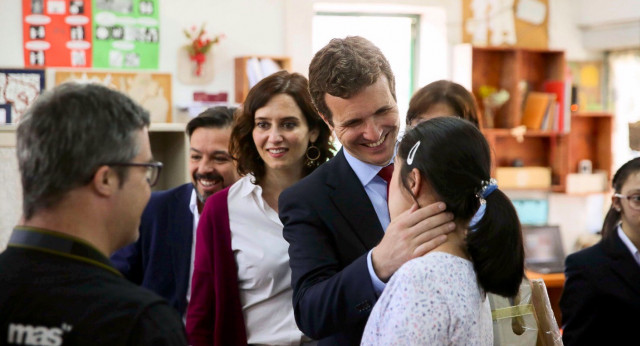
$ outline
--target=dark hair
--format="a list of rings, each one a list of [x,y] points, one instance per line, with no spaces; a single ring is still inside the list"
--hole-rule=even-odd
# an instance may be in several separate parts
[[[306,175],[333,156],[329,129],[317,113],[311,101],[308,91],[308,83],[305,77],[297,73],[290,73],[286,71],[279,71],[263,79],[250,90],[241,110],[235,120],[230,140],[230,153],[237,161],[238,172],[242,175],[250,173],[254,175],[256,184],[258,184],[264,176],[266,168],[264,162],[257,151],[253,136],[253,130],[255,126],[255,114],[258,109],[264,107],[272,97],[278,94],[286,94],[292,97],[303,114],[310,131],[317,128],[319,135],[314,145],[319,149],[320,155],[310,166],[305,165],[303,173]]]
[[[410,125],[411,121],[428,111],[433,106],[440,103],[445,104],[452,108],[455,114],[448,114],[457,116],[470,121],[477,127],[479,126],[478,117],[478,107],[475,98],[466,88],[459,84],[445,80],[440,80],[431,83],[423,87],[412,96],[407,113],[406,124]]]
[[[625,184],[630,175],[639,171],[640,171],[640,158],[634,158],[621,166],[615,174],[612,180],[612,187],[615,193],[620,193],[623,185]],[[621,219],[621,211],[616,210],[613,205],[612,205],[606,215],[603,224],[601,233],[603,238],[609,237],[615,230]]]
[[[482,134],[471,122],[457,117],[445,116],[430,119],[418,125],[406,133],[399,146],[398,153],[402,163],[400,174],[402,187],[409,190],[406,179],[413,168],[417,168],[423,177],[447,206],[447,210],[453,213],[456,223],[463,223],[467,225],[479,208],[481,202],[477,196],[485,182],[490,180],[491,157],[488,143]],[[524,275],[524,250],[520,223],[514,207],[505,194],[498,189],[486,197],[486,208],[483,218],[467,232],[466,240],[467,248],[480,284],[485,291],[509,297],[516,295]],[[419,140],[419,146],[411,152],[414,157],[411,166],[406,159],[409,153]]]
[[[22,117],[17,130],[17,155],[21,176],[23,196],[23,212],[25,219],[29,220],[39,209],[50,207],[61,200],[70,190],[88,183],[101,165],[116,162],[128,162],[138,154],[137,136],[138,132],[149,125],[149,114],[127,96],[119,92],[97,84],[64,83],[41,95]],[[126,169],[114,168],[122,185],[126,179]]]
[[[207,109],[194,118],[189,121],[186,127],[186,132],[190,138],[193,133],[196,129],[201,127],[208,128],[225,128],[230,127],[233,121],[234,112],[238,109],[234,107],[216,106]]]
[[[389,63],[378,47],[366,39],[358,36],[350,36],[343,39],[334,38],[324,47],[315,54],[309,66],[309,90],[314,103],[319,113],[323,115],[329,123],[333,125],[332,114],[325,102],[325,94],[347,99],[362,89],[375,83],[382,74],[386,77],[389,85],[389,89],[395,101],[396,98],[395,91],[395,79]]]

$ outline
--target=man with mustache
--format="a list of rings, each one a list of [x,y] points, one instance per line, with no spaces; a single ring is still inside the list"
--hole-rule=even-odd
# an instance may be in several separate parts
[[[154,192],[142,216],[139,241],[113,254],[111,259],[115,267],[121,271],[126,278],[163,296],[183,317],[190,297],[190,287],[193,270],[193,258],[195,246],[195,234],[200,214],[207,198],[222,189],[233,184],[239,178],[232,158],[228,151],[234,108],[222,107],[214,107],[206,110],[187,124],[186,131],[190,138],[189,171],[193,181],[166,191]]]

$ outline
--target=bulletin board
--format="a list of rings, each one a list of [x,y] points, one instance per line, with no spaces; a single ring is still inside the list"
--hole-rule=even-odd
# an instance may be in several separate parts
[[[151,118],[151,122],[159,123],[172,122],[171,101],[171,74],[167,73],[123,72],[105,72],[99,71],[57,70],[55,73],[55,85],[70,81],[90,82],[99,83],[122,92],[130,97],[144,108],[149,111]]]
[[[463,42],[479,46],[501,46],[543,49],[548,49],[548,29],[549,5],[548,0],[463,0]]]
[[[91,67],[93,53],[92,49],[91,16],[91,0],[23,0],[23,37],[24,43],[23,50],[25,67]]]
[[[93,67],[100,68],[139,69],[157,69],[159,52],[159,11],[158,0],[93,0],[95,5],[93,12],[93,28],[95,35],[93,43],[94,47],[94,54]]]
[[[159,52],[159,11],[158,0],[22,0],[23,16],[24,63],[26,67],[62,67],[136,69],[157,69]]]

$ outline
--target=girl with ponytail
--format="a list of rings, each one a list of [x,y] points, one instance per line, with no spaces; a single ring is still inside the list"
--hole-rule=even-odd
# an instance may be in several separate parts
[[[407,262],[392,277],[372,311],[365,330],[362,343],[366,345],[415,344],[435,344],[462,345],[470,342],[480,345],[493,345],[493,335],[491,311],[486,293],[491,292],[507,297],[515,297],[524,276],[524,252],[520,223],[513,205],[503,192],[498,189],[497,182],[490,177],[491,157],[488,143],[478,129],[470,122],[457,117],[439,117],[425,121],[406,133],[399,146],[389,194],[389,207],[391,219],[400,214],[437,201],[442,201],[453,215],[457,228],[449,234],[446,242],[426,255]]]

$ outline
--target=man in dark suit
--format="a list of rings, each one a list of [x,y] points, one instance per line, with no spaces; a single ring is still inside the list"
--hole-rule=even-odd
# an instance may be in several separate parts
[[[214,193],[234,183],[238,178],[235,166],[228,150],[234,108],[214,107],[203,112],[187,124],[186,131],[190,138],[189,169],[193,181],[167,191],[154,192],[143,214],[140,229],[140,237],[137,242],[113,254],[111,259],[115,267],[121,271],[126,278],[155,292],[167,299],[183,317],[188,303],[193,266],[194,234],[200,214],[206,199]]]
[[[446,240],[445,234],[454,228],[451,213],[443,212],[445,203],[436,203],[420,208],[416,206],[390,223],[387,202],[387,188],[393,160],[399,124],[398,110],[395,98],[395,80],[388,62],[377,47],[359,36],[333,40],[316,54],[309,67],[310,91],[314,104],[343,147],[336,156],[297,184],[284,191],[279,198],[280,217],[284,225],[284,237],[289,243],[290,264],[292,269],[293,303],[297,324],[304,333],[326,345],[358,345],[370,311],[391,275],[404,263],[410,259],[422,255]]]

